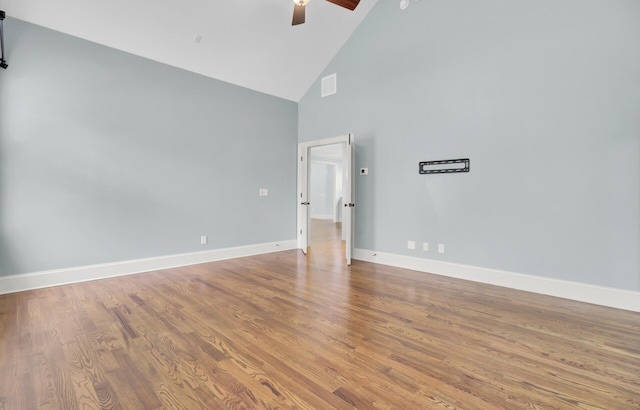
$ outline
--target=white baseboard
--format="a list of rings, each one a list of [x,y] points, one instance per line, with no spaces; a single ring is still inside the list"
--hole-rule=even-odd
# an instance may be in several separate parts
[[[353,259],[430,273],[504,287],[584,302],[632,311],[640,312],[640,292],[631,291],[555,279],[472,266],[379,252],[361,249],[354,249]]]
[[[373,251],[354,248],[353,259],[360,260],[483,283],[595,304],[632,311],[640,312],[640,292],[631,291],[498,270]],[[297,248],[296,240],[285,241],[158,257],[79,267],[0,277],[0,294],[4,294],[126,275],[235,258],[288,250]]]
[[[298,248],[296,240],[285,241],[211,250],[206,251],[134,260],[56,270],[6,276],[0,276],[0,294],[5,294],[48,287],[128,275],[132,274],[209,262],[281,251]]]

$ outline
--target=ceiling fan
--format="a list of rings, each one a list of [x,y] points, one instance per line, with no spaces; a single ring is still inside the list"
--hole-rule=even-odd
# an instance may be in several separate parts
[[[294,4],[294,11],[292,25],[293,26],[305,23],[305,7],[309,2],[311,0],[293,0]],[[332,3],[350,10],[354,10],[357,6],[361,0],[326,0]]]

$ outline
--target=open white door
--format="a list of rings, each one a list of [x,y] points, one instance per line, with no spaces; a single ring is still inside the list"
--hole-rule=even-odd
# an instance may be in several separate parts
[[[345,155],[343,155],[343,166],[346,174],[343,183],[344,196],[343,199],[344,204],[343,219],[343,230],[345,230],[346,247],[345,252],[347,265],[351,265],[354,242],[355,203],[354,186],[354,168],[355,149],[354,134],[349,134],[345,149]]]
[[[347,135],[302,143],[298,144],[298,177],[297,206],[297,227],[298,247],[306,254],[309,250],[310,218],[309,169],[309,153],[311,148],[328,145],[343,144],[342,164],[343,168],[343,196],[342,200],[343,204],[342,226],[343,236],[346,242],[346,259],[347,265],[351,265],[351,261],[354,244],[355,203],[354,198],[354,169],[355,147],[354,134]]]
[[[309,241],[309,228],[310,206],[308,194],[308,149],[307,144],[301,142],[298,146],[298,181],[297,204],[297,209],[298,221],[297,226],[298,232],[298,247],[303,253],[307,254]]]

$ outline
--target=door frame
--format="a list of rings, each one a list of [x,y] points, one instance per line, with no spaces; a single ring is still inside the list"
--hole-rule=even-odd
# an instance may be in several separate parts
[[[306,254],[309,248],[310,205],[309,207],[310,163],[309,158],[311,148],[328,145],[343,144],[343,215],[342,222],[343,236],[346,240],[346,257],[347,265],[351,265],[351,259],[354,243],[355,212],[354,205],[355,180],[354,176],[355,142],[354,133],[344,135],[305,142],[298,143],[298,167],[297,214],[297,246]]]

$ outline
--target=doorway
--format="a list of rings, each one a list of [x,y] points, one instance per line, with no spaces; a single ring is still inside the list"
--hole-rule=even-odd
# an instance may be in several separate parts
[[[309,193],[310,211],[309,244],[314,254],[321,253],[326,258],[339,260],[344,258],[345,244],[342,236],[343,198],[343,144],[332,144],[328,145],[311,147],[309,153]]]
[[[354,138],[352,133],[344,136],[313,141],[299,144],[298,189],[298,246],[306,255],[316,249],[315,253],[324,252],[338,259],[344,259],[350,265],[353,246],[353,223],[354,219],[353,180]]]

